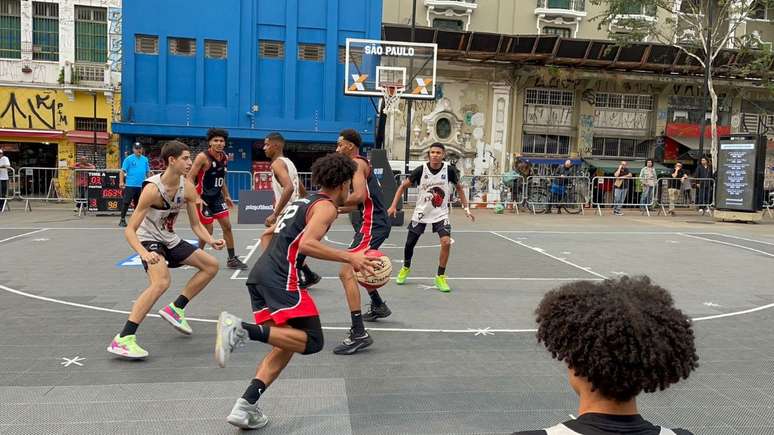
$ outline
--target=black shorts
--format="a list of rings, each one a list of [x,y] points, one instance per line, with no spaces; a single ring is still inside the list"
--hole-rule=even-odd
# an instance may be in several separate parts
[[[390,234],[390,227],[383,228],[379,227],[377,228],[373,228],[370,233],[367,231],[362,231],[362,228],[357,229],[348,250],[352,252],[359,252],[365,250],[372,249],[377,250],[388,238]]]
[[[266,287],[258,284],[247,284],[250,297],[255,323],[260,324],[272,320],[278,325],[286,324],[290,320],[296,318],[319,316],[318,310],[313,299],[305,289],[298,291],[291,291]]]
[[[448,219],[443,220],[439,221],[432,224],[432,230],[434,233],[438,233],[439,237],[445,237],[451,235],[451,227],[450,223]],[[426,228],[427,223],[422,223],[411,221],[407,227],[409,231],[417,235],[423,234]]]
[[[215,196],[203,196],[201,197],[205,204],[203,204],[201,210],[199,210],[199,218],[201,223],[205,225],[212,224],[214,221],[229,217],[229,209],[222,195],[217,195]]]
[[[172,248],[169,248],[161,242],[143,241],[140,243],[150,252],[155,252],[166,260],[169,268],[177,268],[182,266],[184,261],[198,249],[184,240],[181,240],[177,245]],[[148,270],[148,265],[145,261],[141,261],[146,271]]]

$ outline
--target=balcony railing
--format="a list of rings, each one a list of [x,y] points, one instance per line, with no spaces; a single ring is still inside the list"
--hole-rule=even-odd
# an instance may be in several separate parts
[[[581,12],[585,12],[585,0],[537,0],[537,9],[546,12],[546,10],[557,10]]]

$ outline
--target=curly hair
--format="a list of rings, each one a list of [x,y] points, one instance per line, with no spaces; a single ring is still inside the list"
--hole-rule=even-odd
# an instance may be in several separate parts
[[[358,167],[352,159],[339,153],[332,153],[316,160],[312,166],[312,182],[322,188],[334,189],[352,178]]]
[[[537,338],[557,360],[565,362],[577,375],[586,379],[591,383],[593,391],[598,390],[603,396],[622,402],[632,399],[640,393],[666,389],[670,385],[688,377],[691,371],[699,367],[691,321],[682,311],[676,308],[672,297],[665,289],[655,284],[646,276],[611,279],[600,282],[580,281],[566,284],[546,294],[536,310],[538,327]]]
[[[211,141],[214,137],[220,137],[224,139],[224,140],[228,140],[229,135],[227,130],[219,128],[210,128],[207,132],[206,137],[207,142]]]

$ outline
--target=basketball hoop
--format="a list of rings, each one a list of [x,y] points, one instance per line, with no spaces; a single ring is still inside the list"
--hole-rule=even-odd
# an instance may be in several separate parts
[[[380,82],[379,86],[382,92],[383,110],[386,113],[399,113],[399,101],[406,87],[400,82]]]

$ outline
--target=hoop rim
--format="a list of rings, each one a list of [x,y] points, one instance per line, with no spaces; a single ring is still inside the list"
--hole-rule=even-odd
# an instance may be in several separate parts
[[[391,81],[382,81],[378,83],[384,94],[391,96],[397,95],[406,89],[406,87],[403,83],[399,82]]]

